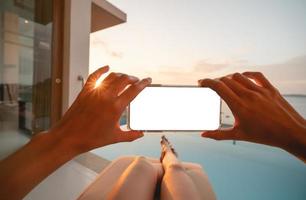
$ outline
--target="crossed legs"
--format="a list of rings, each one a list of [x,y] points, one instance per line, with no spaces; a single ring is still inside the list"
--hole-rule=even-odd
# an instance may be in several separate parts
[[[97,179],[83,192],[79,199],[106,199],[123,200],[127,199],[144,200],[151,200],[155,197],[159,197],[163,200],[179,199],[191,199],[195,200],[200,199],[207,199],[209,200],[216,199],[215,195],[207,177],[200,165],[191,163],[182,163],[179,161],[168,140],[163,139],[164,143],[162,142],[162,152],[161,162],[157,160],[143,157],[124,157],[119,159],[113,163],[99,175]]]
[[[161,189],[161,199],[169,200],[173,199],[178,200],[190,199],[197,200],[203,199],[212,200],[216,198],[211,185],[209,182],[208,178],[200,165],[191,163],[181,163],[177,157],[176,154],[166,138],[164,137],[162,140],[162,149],[163,153],[162,164],[164,171],[164,175],[162,180]]]
[[[162,171],[161,166],[157,164],[155,165],[150,162],[144,157],[136,157],[134,161],[130,164],[120,177],[110,193],[107,199],[113,199],[120,200],[129,199],[133,197],[132,199],[137,200],[153,200],[156,188],[158,182],[162,176]]]

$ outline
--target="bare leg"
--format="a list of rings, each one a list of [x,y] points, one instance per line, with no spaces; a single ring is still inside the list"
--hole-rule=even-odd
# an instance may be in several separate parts
[[[201,199],[209,200],[213,200],[217,198],[216,197],[212,187],[209,181],[208,177],[201,166],[197,164],[187,164],[183,163],[183,168],[184,168],[186,172],[192,180],[199,193],[201,197]]]
[[[162,141],[163,154],[162,163],[164,170],[164,176],[162,181],[161,192],[161,199],[167,199],[165,200],[176,199],[191,199],[195,200],[200,199],[216,199],[214,193],[206,175],[203,173],[202,168],[198,165],[186,165],[187,169],[184,166],[178,159],[176,155],[167,140],[164,138]]]
[[[98,200],[110,198],[121,199],[136,199],[135,194],[137,197],[139,192],[143,192],[139,198],[140,199],[148,199],[147,196],[151,196],[151,191],[155,189],[156,183],[154,183],[155,179],[156,179],[155,175],[157,174],[157,178],[159,182],[163,174],[163,170],[161,165],[158,160],[143,158],[139,158],[132,156],[134,157],[122,157],[114,161],[105,169],[101,172],[98,176],[87,188],[80,196],[77,200],[88,199],[93,200],[97,199]],[[144,184],[141,182],[145,182]],[[141,175],[142,177],[138,176]]]
[[[115,185],[109,195],[107,199],[124,200],[124,199],[145,200],[151,200],[154,198],[154,194],[156,189],[157,181],[158,183],[159,172],[155,168],[152,163],[147,160],[143,157],[137,157],[129,166],[123,173],[120,178]]]

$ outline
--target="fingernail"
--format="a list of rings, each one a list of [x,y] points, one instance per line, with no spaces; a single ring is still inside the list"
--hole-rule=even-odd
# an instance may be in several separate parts
[[[144,80],[146,80],[151,83],[152,82],[152,78],[149,77]]]
[[[201,134],[201,137],[212,139],[215,139],[213,138],[212,138],[206,135],[205,132]]]
[[[135,80],[139,80],[139,78],[134,76],[130,76],[131,79]]]
[[[230,78],[232,79],[233,78],[233,74],[230,74],[223,77]]]
[[[205,79],[200,79],[199,82],[202,82],[208,80],[213,80],[210,78],[203,78]]]
[[[104,65],[106,66],[102,66],[98,68],[104,68],[108,70],[109,70],[109,66],[108,65]]]

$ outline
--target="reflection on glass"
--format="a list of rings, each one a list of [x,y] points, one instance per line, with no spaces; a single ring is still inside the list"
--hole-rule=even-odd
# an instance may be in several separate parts
[[[36,1],[6,0],[0,2],[0,134],[1,140],[0,158],[15,150],[28,141],[28,136],[33,134],[39,131],[47,129],[50,125],[50,108],[51,86],[50,77],[51,79],[51,51],[52,29],[52,14],[51,0],[43,3]]]

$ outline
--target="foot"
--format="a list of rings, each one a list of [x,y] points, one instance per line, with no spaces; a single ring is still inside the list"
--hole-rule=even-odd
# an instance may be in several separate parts
[[[163,135],[161,138],[161,146],[162,150],[161,151],[160,162],[162,162],[166,154],[166,153],[170,152],[174,154],[177,158],[178,156],[178,154],[177,153],[170,143],[167,138]]]

